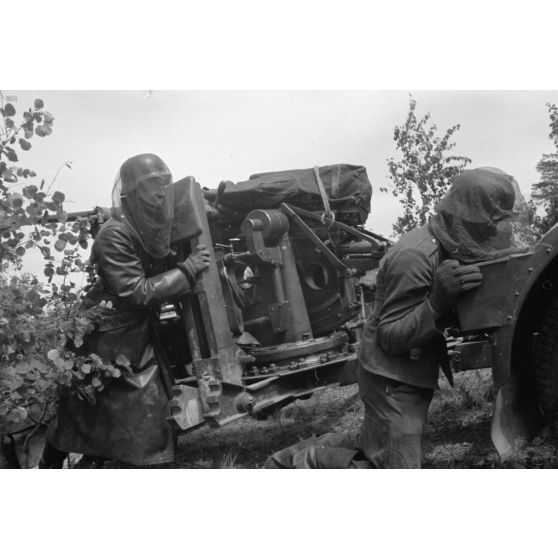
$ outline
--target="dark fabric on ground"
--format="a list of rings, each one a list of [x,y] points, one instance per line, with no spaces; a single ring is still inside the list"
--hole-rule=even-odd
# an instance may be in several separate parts
[[[352,468],[369,468],[370,464],[364,457],[357,447],[357,434],[346,432],[337,432],[335,433],[328,433],[321,436],[308,438],[275,453],[266,461],[264,467],[270,469],[329,469]]]

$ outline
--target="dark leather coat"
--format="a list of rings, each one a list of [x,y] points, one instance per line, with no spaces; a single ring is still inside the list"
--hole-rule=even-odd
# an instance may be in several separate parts
[[[170,413],[169,404],[159,373],[163,363],[152,334],[150,316],[157,305],[185,294],[190,291],[190,284],[184,273],[177,268],[163,272],[163,261],[151,258],[143,249],[135,231],[125,220],[110,219],[101,229],[92,247],[92,261],[97,266],[98,282],[86,297],[85,304],[92,306],[103,300],[111,301],[112,307],[103,318],[94,333],[86,339],[84,351],[97,353],[105,361],[114,360],[120,353],[130,360],[134,373],[112,380],[103,391],[99,393],[95,405],[80,399],[68,389],[63,393],[57,418],[52,423],[49,432],[49,441],[60,450],[120,460],[133,465],[151,465],[172,461],[174,457],[173,431],[167,420]]]
[[[367,371],[415,386],[436,389],[440,366],[444,358],[445,346],[442,333],[436,324],[428,298],[440,260],[440,245],[424,225],[404,235],[381,261],[378,273],[374,311],[365,324],[359,354],[360,365]]]

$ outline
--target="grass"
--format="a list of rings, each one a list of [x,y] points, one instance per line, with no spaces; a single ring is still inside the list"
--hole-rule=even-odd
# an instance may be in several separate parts
[[[359,431],[363,410],[356,385],[326,388],[307,400],[297,401],[275,412],[269,419],[260,421],[249,418],[242,419],[223,428],[215,429],[205,426],[180,438],[176,453],[175,468],[260,468],[272,453],[311,436],[337,431]],[[558,428],[548,428],[522,450],[513,463],[501,464],[494,450],[490,438],[490,427],[494,398],[494,391],[490,369],[459,373],[455,378],[453,390],[444,378],[440,378],[440,389],[436,392],[431,405],[423,443],[423,466],[427,468],[493,468],[497,467],[544,468],[557,467]],[[5,466],[0,455],[0,467]]]
[[[177,456],[177,467],[229,468],[260,468],[272,453],[313,435],[318,436],[327,432],[347,430],[356,431],[360,428],[363,410],[356,385],[325,389],[307,400],[295,402],[277,411],[266,421],[243,419],[222,429],[212,430],[205,427],[180,439]],[[436,391],[431,406],[423,443],[423,467],[430,468],[555,467],[558,436],[547,434],[527,446],[513,463],[502,464],[493,448],[490,436],[490,427],[495,393],[490,370],[474,370],[455,375],[455,385],[452,389],[444,378],[440,378],[440,390]]]
[[[236,468],[237,459],[237,454],[231,451],[226,451],[221,457],[218,463],[217,468],[222,469],[231,469]]]

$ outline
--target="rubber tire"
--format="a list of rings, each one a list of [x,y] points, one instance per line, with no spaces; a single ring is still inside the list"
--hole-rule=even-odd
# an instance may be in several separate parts
[[[554,295],[542,320],[537,340],[534,347],[534,370],[536,387],[539,403],[546,416],[556,416],[558,413],[558,295]]]

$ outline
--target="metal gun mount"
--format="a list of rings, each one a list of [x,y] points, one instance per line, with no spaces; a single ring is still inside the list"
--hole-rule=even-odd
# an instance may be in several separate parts
[[[200,187],[191,176],[174,184],[176,205],[173,244],[179,257],[185,257],[197,243],[207,245],[212,257],[212,265],[202,273],[191,294],[174,304],[163,307],[160,316],[160,336],[170,363],[172,388],[171,419],[182,432],[205,423],[218,427],[246,415],[263,417],[296,399],[308,398],[317,390],[332,384],[354,383],[359,331],[366,308],[364,299],[359,300],[358,277],[376,267],[390,242],[361,228],[349,226],[340,221],[323,223],[319,214],[284,203],[277,208],[251,210],[240,222],[221,217],[207,220],[207,203]]]

